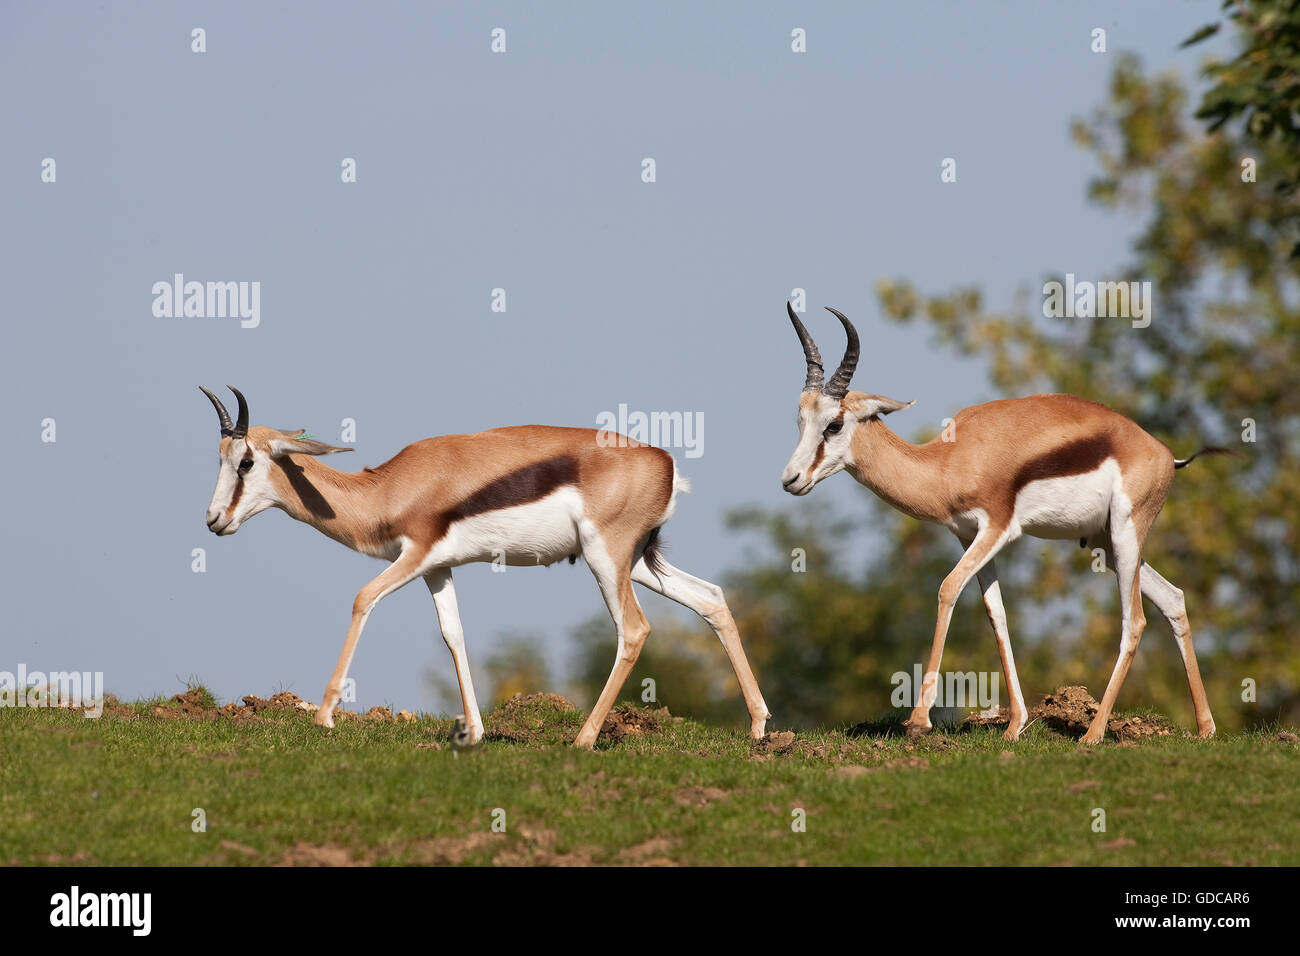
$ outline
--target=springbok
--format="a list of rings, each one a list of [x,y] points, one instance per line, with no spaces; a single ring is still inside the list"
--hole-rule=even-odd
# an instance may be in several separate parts
[[[667,451],[596,430],[532,425],[426,439],[409,445],[384,464],[355,473],[339,472],[318,461],[317,456],[347,451],[298,432],[250,426],[245,396],[232,387],[239,408],[234,423],[218,398],[204,388],[220,419],[219,474],[207,515],[207,527],[218,535],[232,535],[252,516],[274,506],[356,551],[393,562],[357,593],[343,650],[315,717],[315,724],[329,728],[361,631],[378,601],[419,577],[432,593],[443,636],[452,654],[472,743],[483,736],[483,724],[474,694],[452,578],[452,568],[470,562],[498,561],[517,566],[548,564],[582,555],[593,573],[617,630],[618,654],[607,683],[576,738],[574,746],[591,748],[650,631],[631,585],[634,581],[697,612],[717,633],[736,673],[751,719],[751,735],[760,739],[770,716],[749,665],[721,588],[669,565],[660,551],[659,529],[673,513],[677,492],[690,490]]]
[[[948,527],[961,542],[966,552],[939,589],[938,616],[928,666],[906,727],[912,736],[928,732],[944,643],[955,601],[971,578],[978,577],[1011,697],[1006,740],[1016,740],[1028,717],[1015,666],[993,557],[1021,534],[1048,539],[1079,539],[1082,545],[1102,548],[1118,578],[1122,625],[1119,656],[1097,712],[1081,742],[1099,743],[1146,624],[1140,596],[1148,597],[1169,621],[1185,667],[1200,738],[1212,736],[1215,726],[1198,669],[1183,594],[1141,559],[1145,539],[1165,500],[1174,472],[1202,453],[1223,454],[1224,449],[1204,448],[1186,460],[1176,460],[1168,448],[1126,417],[1098,403],[1059,393],[990,402],[960,410],[940,437],[919,446],[901,439],[881,421],[883,416],[915,404],[847,389],[859,359],[859,337],[849,319],[832,308],[847,333],[847,351],[829,382],[824,383],[822,359],[811,336],[788,302],[787,311],[804,350],[807,372],[798,412],[799,440],[781,478],[786,492],[805,496],[818,482],[842,469],[902,513]]]

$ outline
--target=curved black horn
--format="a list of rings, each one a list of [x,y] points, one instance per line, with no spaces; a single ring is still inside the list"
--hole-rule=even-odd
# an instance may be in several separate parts
[[[220,422],[220,432],[222,436],[232,436],[234,432],[234,425],[226,409],[217,396],[205,388],[200,385],[200,388],[210,400],[217,412]]]
[[[822,391],[824,375],[824,368],[820,354],[812,337],[794,311],[791,304],[787,301],[787,311],[802,345],[805,354],[807,365],[807,373],[803,391]]]
[[[859,337],[852,323],[841,312],[829,307],[825,307],[840,320],[845,329],[848,341],[842,361],[823,391],[829,398],[842,399],[847,392],[849,383],[856,369],[860,352]]]
[[[232,386],[227,385],[228,389],[233,392],[237,399],[238,405],[237,419],[231,434],[236,438],[242,438],[246,437],[249,425],[249,412],[247,402],[242,394]]]

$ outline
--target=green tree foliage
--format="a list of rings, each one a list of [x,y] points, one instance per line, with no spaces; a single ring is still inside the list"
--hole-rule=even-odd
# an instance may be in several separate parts
[[[1276,188],[1289,195],[1300,185],[1300,56],[1300,3],[1295,0],[1228,0],[1222,6],[1228,18],[1238,26],[1240,53],[1227,63],[1211,63],[1204,72],[1215,83],[1203,96],[1195,117],[1206,120],[1211,133],[1233,121],[1239,121],[1239,134],[1258,143],[1271,143],[1281,148],[1283,161],[1287,163],[1284,173],[1276,178]],[[1198,30],[1182,45],[1191,46],[1218,32],[1221,24],[1213,23]]]

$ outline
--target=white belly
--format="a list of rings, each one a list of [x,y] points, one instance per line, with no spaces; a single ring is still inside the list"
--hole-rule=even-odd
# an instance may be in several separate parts
[[[1113,495],[1122,488],[1118,464],[1113,460],[1107,460],[1096,470],[1082,474],[1034,481],[1022,488],[1016,498],[1014,520],[1023,534],[1049,539],[1068,539],[1085,537],[1101,530],[1108,520]]]
[[[550,564],[581,552],[577,527],[583,518],[583,501],[575,487],[566,486],[537,501],[524,505],[490,511],[453,523],[440,541],[436,543],[425,563],[429,566],[456,566],[467,563],[483,561],[519,566]]]

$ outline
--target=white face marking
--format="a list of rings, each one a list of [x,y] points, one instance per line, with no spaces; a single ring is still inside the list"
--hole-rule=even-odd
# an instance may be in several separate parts
[[[849,454],[852,433],[857,424],[856,418],[843,409],[839,401],[819,393],[811,403],[800,402],[798,414],[799,438],[793,453],[782,474],[782,484],[786,491],[797,496],[805,495],[819,482],[843,469]]]
[[[221,457],[217,482],[207,513],[206,520],[210,530],[219,535],[233,534],[250,517],[279,503],[270,479],[271,460],[266,453],[256,450],[243,439],[232,439],[225,455]]]

